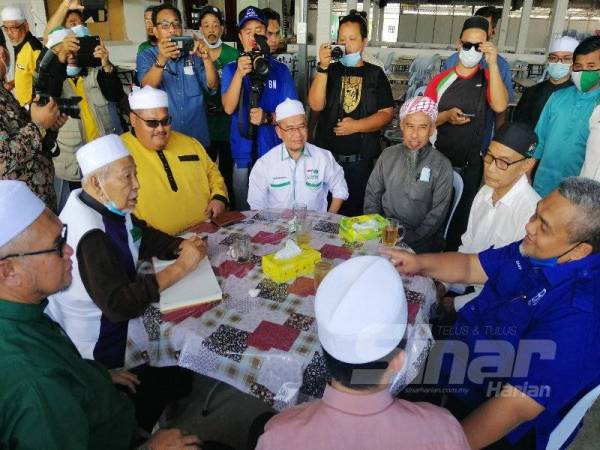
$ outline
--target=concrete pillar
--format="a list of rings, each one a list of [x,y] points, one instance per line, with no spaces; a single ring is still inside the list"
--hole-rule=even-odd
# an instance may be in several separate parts
[[[316,42],[317,48],[322,43],[331,41],[330,32],[331,34],[331,16],[332,0],[319,0],[318,4],[317,13],[316,38]]]
[[[524,0],[523,6],[521,12],[521,19],[518,36],[516,48],[516,54],[524,53],[526,48],[526,44],[528,35],[529,22],[533,4],[533,0]]]
[[[552,10],[550,29],[549,38],[547,48],[548,48],[551,42],[556,39],[562,36],[562,34],[565,29],[565,22],[567,13],[568,5],[568,0],[554,0]]]
[[[512,1],[510,0],[504,0],[503,8],[499,31],[498,36],[498,47],[500,51],[505,50],[506,44],[506,39],[509,26],[511,5]]]
[[[380,42],[382,40],[383,30],[385,15],[385,8],[378,8],[380,12],[379,15],[379,19],[377,31],[377,35]]]
[[[347,0],[346,14],[347,13],[349,13],[352,9],[356,10],[357,8],[357,0]]]
[[[297,64],[296,85],[299,98],[303,103],[306,99],[308,88],[308,75],[307,52],[307,26],[308,4],[308,0],[295,0],[295,9],[294,20],[295,24],[294,29],[296,32],[298,46],[297,59]]]
[[[382,10],[379,6],[377,2],[372,6],[373,19],[372,22],[372,28],[370,32],[371,33],[370,40],[373,42],[381,42],[381,36],[379,33],[379,23],[382,18]]]
[[[402,3],[399,3],[399,9],[397,23],[397,42],[400,43],[401,41],[401,37],[400,28],[401,24],[402,8]],[[417,10],[417,15],[413,16],[417,22],[417,26],[418,24],[418,8]],[[418,2],[417,4],[417,9],[418,7]]]

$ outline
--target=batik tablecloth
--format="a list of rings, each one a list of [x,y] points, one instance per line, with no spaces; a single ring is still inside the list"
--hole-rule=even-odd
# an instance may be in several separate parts
[[[171,313],[162,318],[157,305],[149,307],[141,318],[129,322],[126,358],[127,368],[146,363],[157,366],[178,365],[229,384],[244,392],[258,396],[278,410],[322,395],[327,379],[325,365],[317,335],[314,314],[314,289],[312,276],[304,276],[290,282],[278,284],[265,277],[261,269],[261,256],[280,249],[287,235],[291,211],[268,210],[245,212],[247,219],[243,222],[219,229],[209,223],[200,224],[191,230],[208,237],[208,256],[223,291],[223,300],[203,307]],[[426,358],[433,341],[428,322],[430,309],[435,300],[435,288],[430,278],[416,276],[403,278],[408,302],[409,322],[405,370],[396,378],[393,388],[399,390],[414,379]],[[307,217],[312,221],[311,246],[321,252],[323,258],[331,261],[336,265],[354,256],[377,253],[378,242],[372,241],[362,244],[347,244],[338,237],[340,215],[310,212]],[[228,248],[237,235],[251,236],[253,257],[248,263],[238,264],[227,255]],[[249,291],[259,289],[258,297],[252,297]]]

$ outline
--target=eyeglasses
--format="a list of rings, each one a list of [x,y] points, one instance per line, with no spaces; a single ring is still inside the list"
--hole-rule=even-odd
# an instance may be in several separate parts
[[[160,119],[145,119],[138,114],[134,111],[132,111],[132,113],[145,122],[148,127],[153,128],[158,128],[159,124],[165,127],[170,125],[172,120],[170,115],[164,118]]]
[[[8,26],[2,25],[2,27],[1,27],[4,32],[14,32],[19,30],[24,24],[25,23],[21,23],[21,24],[14,26]]]
[[[178,30],[182,29],[182,25],[181,22],[177,21],[170,22],[168,21],[162,21],[157,24],[157,27],[161,29],[162,30],[166,31],[173,27],[173,29]]]
[[[307,127],[306,124],[300,124],[302,125],[293,126],[286,128],[284,128],[279,125],[277,125],[283,132],[290,133],[296,131],[301,132],[305,131]]]
[[[467,51],[474,47],[476,51],[480,52],[481,51],[480,48],[481,43],[474,43],[461,41],[462,45],[462,48]]]
[[[485,164],[490,164],[494,162],[497,168],[504,171],[508,169],[511,165],[521,162],[527,159],[529,159],[525,157],[516,161],[511,162],[507,162],[507,161],[500,158],[495,157],[489,153],[488,153],[484,156],[483,160]]]
[[[60,237],[58,239],[55,246],[49,249],[42,250],[31,252],[25,252],[10,254],[0,258],[0,261],[10,258],[19,257],[31,256],[44,254],[51,253],[57,253],[61,259],[64,255],[64,250],[67,240],[68,232],[68,228],[67,224],[63,224]]]
[[[562,62],[560,63],[571,64],[573,63],[573,59],[571,56],[559,57],[555,55],[549,55],[548,58],[548,62],[553,63]]]

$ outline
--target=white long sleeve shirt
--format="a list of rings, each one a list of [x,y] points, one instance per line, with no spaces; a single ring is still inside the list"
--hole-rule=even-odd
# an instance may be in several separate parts
[[[462,243],[458,250],[462,253],[479,253],[492,247],[499,248],[522,239],[525,235],[525,226],[535,211],[540,197],[528,182],[526,175],[522,175],[512,188],[494,205],[492,198],[493,189],[485,185],[481,188],[474,199],[470,212],[467,229],[462,238]],[[455,298],[455,309],[458,310],[469,301],[478,296],[483,287],[477,284],[473,293],[460,296]]]
[[[600,104],[595,107],[595,108],[589,120],[589,125],[590,133],[588,138],[584,163],[582,167],[581,176],[600,181]]]
[[[301,156],[297,161],[290,157],[283,143],[273,148],[259,159],[258,159],[251,171],[249,178],[248,202],[252,210],[272,208],[290,208],[295,203],[306,203],[308,210],[327,212],[327,195],[330,191],[333,198],[346,200],[349,195],[342,167],[335,160],[332,153],[307,142]]]

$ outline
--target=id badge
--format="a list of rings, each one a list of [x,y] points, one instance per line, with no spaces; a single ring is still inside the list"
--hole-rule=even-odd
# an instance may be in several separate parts
[[[187,75],[194,75],[194,71],[193,64],[188,60],[185,65],[184,68],[184,74]]]

